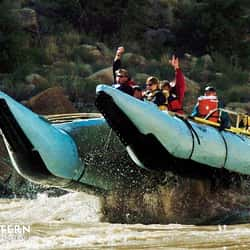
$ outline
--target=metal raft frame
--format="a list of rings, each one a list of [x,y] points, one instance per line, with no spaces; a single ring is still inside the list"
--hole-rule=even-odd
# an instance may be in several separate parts
[[[209,121],[208,119],[214,112],[219,111],[221,115],[221,112],[224,112],[232,116],[233,116],[234,119],[230,119],[232,123],[232,126],[229,128],[224,129],[227,131],[229,131],[238,134],[243,134],[249,136],[250,136],[250,115],[229,110],[221,108],[215,110],[213,110],[204,118],[197,117],[193,117],[194,120],[200,123],[201,123],[217,127],[220,127],[220,123]],[[244,122],[245,120],[246,122],[246,123]]]
[[[78,119],[88,119],[97,118],[101,118],[103,117],[102,114],[98,113],[69,113],[65,114],[61,114],[47,115],[41,116],[50,122],[53,123],[60,123],[71,122]]]

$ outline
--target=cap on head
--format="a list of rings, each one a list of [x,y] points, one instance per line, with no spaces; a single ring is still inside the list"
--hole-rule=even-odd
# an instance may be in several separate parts
[[[208,86],[205,88],[205,92],[216,92],[216,89],[215,88],[211,86]]]

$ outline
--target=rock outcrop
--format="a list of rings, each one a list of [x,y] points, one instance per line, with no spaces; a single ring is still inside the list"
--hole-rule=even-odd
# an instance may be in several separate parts
[[[88,79],[95,80],[97,80],[103,83],[109,84],[110,82],[110,85],[113,81],[113,76],[112,67],[107,67],[109,68],[105,68],[96,72],[88,77]]]
[[[26,106],[30,108],[33,112],[45,115],[52,114],[68,113],[72,113],[77,112],[73,105],[69,100],[65,94],[63,88],[59,87],[53,87],[44,91],[33,97],[25,103]]]

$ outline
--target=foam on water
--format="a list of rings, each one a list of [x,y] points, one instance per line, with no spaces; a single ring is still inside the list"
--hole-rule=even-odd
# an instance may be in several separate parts
[[[102,216],[101,209],[102,207],[101,202],[101,198],[83,193],[69,193],[65,195],[58,197],[50,197],[46,193],[38,194],[37,199],[29,200],[24,199],[16,200],[11,200],[7,203],[1,202],[0,213],[0,224],[9,223],[25,223],[29,222],[30,224],[37,223],[45,222],[65,221],[73,223],[86,222],[97,222],[101,220]]]
[[[248,249],[243,246],[250,246],[250,224],[230,226],[221,225],[209,226],[201,226],[174,224],[163,225],[159,224],[144,225],[142,224],[119,224],[103,223],[102,207],[103,203],[102,199],[97,197],[82,193],[71,193],[58,197],[49,197],[46,193],[38,195],[37,199],[31,200],[20,199],[18,200],[0,200],[0,224],[27,224],[31,225],[31,229],[27,239],[15,240],[8,240],[0,239],[0,249],[8,250],[25,249],[71,249],[75,248],[94,249],[146,249],[186,249],[190,248],[195,249],[202,248],[216,249],[219,247],[227,249]]]
[[[230,226],[223,230],[218,230],[218,226],[210,226],[204,227],[177,225],[172,224],[168,225],[145,225],[137,224],[133,225],[121,224],[96,223],[76,225],[60,223],[57,225],[38,225],[33,229],[34,231],[30,236],[28,240],[6,242],[4,246],[0,240],[0,245],[1,249],[6,249],[10,250],[19,249],[77,249],[130,249],[128,250],[137,249],[201,249],[248,249],[250,242],[249,237],[250,229],[249,225]],[[49,231],[48,235],[45,231]]]

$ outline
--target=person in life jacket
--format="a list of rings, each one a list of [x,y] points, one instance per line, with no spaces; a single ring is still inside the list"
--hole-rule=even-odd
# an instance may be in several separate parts
[[[166,98],[162,92],[161,91],[159,85],[159,81],[157,77],[151,76],[147,78],[146,83],[146,90],[144,93],[144,100],[146,100],[155,103],[160,109],[161,110],[166,110],[165,104],[166,100]]]
[[[128,94],[133,96],[134,92],[133,88],[133,85],[136,85],[134,81],[132,80],[131,79],[127,70],[122,68],[121,63],[121,59],[122,55],[125,51],[124,46],[123,48],[122,46],[117,49],[113,64],[113,84],[112,86]]]
[[[168,110],[168,99],[170,95],[170,85],[168,80],[163,80],[161,81],[160,82],[160,89],[161,91],[164,95],[166,99],[165,103],[162,105],[164,105],[166,110]]]
[[[230,120],[228,114],[225,112],[220,112],[219,108],[223,108],[224,106],[220,100],[219,102],[217,95],[216,90],[213,86],[209,86],[205,88],[204,95],[199,97],[198,96],[198,101],[195,106],[192,112],[191,117],[196,117],[194,116],[205,118],[210,121],[214,122],[219,123],[221,124],[221,128],[230,128]]]
[[[184,114],[183,107],[183,103],[186,86],[185,81],[185,79],[179,64],[179,59],[173,55],[171,60],[169,62],[173,67],[175,71],[175,80],[171,82],[169,82],[169,89],[168,106],[168,110],[181,114]]]

